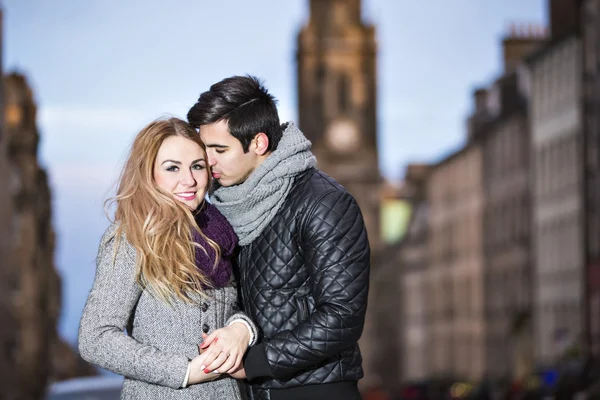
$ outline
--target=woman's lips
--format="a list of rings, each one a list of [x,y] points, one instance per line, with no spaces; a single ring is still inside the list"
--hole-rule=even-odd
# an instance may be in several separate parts
[[[181,193],[176,193],[176,197],[177,196],[182,199],[188,201],[193,200],[196,196],[196,192],[183,192]]]

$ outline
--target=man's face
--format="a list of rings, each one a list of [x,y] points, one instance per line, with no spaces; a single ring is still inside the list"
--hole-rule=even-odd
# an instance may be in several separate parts
[[[259,164],[259,157],[254,151],[244,152],[241,143],[229,133],[228,123],[223,120],[212,124],[202,125],[200,128],[200,137],[205,144],[207,149],[207,153],[212,172],[213,178],[218,181],[220,185],[227,187],[243,183]]]

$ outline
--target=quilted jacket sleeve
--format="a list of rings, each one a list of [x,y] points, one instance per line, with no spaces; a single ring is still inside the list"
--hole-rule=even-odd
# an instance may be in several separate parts
[[[352,196],[345,191],[335,190],[326,194],[315,204],[307,215],[302,231],[302,243],[306,264],[311,276],[310,282],[315,303],[315,309],[309,316],[293,329],[280,332],[274,336],[263,339],[262,343],[251,348],[247,356],[246,369],[249,379],[267,376],[282,380],[286,380],[355,344],[362,334],[367,304],[370,263],[370,252],[367,235],[360,209]],[[248,367],[248,361],[257,367],[254,371]]]
[[[101,241],[97,262],[96,276],[82,315],[79,332],[79,350],[82,358],[89,362],[116,373],[131,378],[176,389],[181,386],[187,371],[188,358],[182,355],[164,353],[152,346],[143,344],[126,334],[124,330],[142,291],[135,279],[136,250],[122,237],[113,263],[115,240],[110,234],[111,226]]]

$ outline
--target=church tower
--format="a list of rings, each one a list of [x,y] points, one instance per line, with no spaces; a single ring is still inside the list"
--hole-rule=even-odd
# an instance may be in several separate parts
[[[299,116],[299,127],[313,144],[312,151],[316,155],[319,168],[342,184],[356,199],[362,211],[367,229],[372,252],[372,271],[375,267],[378,251],[381,245],[379,216],[381,179],[378,164],[376,118],[376,52],[375,29],[361,20],[361,0],[310,0],[310,19],[298,35],[297,73]],[[372,313],[368,310],[366,324],[360,344],[363,355],[363,365],[366,377],[360,382],[363,388],[374,385],[372,370],[373,361]]]
[[[376,52],[375,29],[361,20],[361,0],[310,0],[310,18],[307,25],[302,29],[298,37],[297,72],[299,115],[299,126],[311,142],[320,168],[347,188],[358,201],[364,216],[373,250],[377,249],[380,243],[379,220],[379,191],[381,180],[378,164],[376,118]]]

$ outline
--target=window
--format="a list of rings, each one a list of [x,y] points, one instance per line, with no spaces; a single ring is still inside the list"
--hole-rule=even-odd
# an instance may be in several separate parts
[[[351,83],[347,75],[342,73],[338,78],[338,109],[341,114],[348,114],[351,110]]]
[[[587,168],[591,170],[595,171],[599,168],[598,161],[598,134],[596,131],[596,121],[597,116],[590,113],[587,117],[586,121],[587,123],[587,139],[586,148],[587,152],[586,157]]]
[[[585,10],[587,17],[584,23],[584,43],[585,49],[584,53],[585,59],[585,72],[595,73],[597,56],[596,52],[597,48],[596,36],[597,32],[596,23],[597,16],[593,7],[595,2],[588,2]]]

